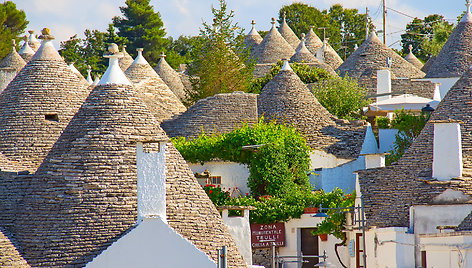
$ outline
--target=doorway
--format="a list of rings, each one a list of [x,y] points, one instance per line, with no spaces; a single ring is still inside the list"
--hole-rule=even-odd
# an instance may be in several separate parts
[[[302,255],[319,255],[319,253],[318,236],[316,236],[312,234],[317,229],[315,228],[302,228],[301,230],[300,228],[301,242],[301,251]],[[303,262],[301,266],[303,268],[313,268],[315,264],[319,263],[318,258],[303,258],[303,261],[308,261],[307,263]]]

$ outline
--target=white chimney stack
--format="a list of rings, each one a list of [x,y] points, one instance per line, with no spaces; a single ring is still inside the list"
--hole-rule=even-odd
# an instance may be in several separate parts
[[[462,158],[461,133],[460,126],[460,121],[450,120],[436,120],[430,122],[434,124],[433,155],[432,177],[441,180],[447,180],[462,176],[463,165]]]
[[[145,218],[154,218],[159,217],[166,223],[166,211],[165,164],[165,142],[159,142],[159,152],[148,152],[145,148],[147,144],[139,143],[137,145],[137,192],[138,218],[138,222]]]
[[[390,70],[387,69],[377,70],[377,94],[383,94],[390,93],[392,92],[391,87],[391,74]],[[377,102],[384,100],[390,99],[392,95],[386,95],[384,96],[378,96],[376,99]]]

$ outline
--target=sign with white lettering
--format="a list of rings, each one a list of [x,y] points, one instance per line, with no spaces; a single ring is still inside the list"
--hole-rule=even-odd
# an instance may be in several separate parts
[[[276,247],[285,247],[285,226],[283,222],[282,223],[266,224],[251,224],[251,242],[252,248],[264,248],[271,247],[274,242]]]

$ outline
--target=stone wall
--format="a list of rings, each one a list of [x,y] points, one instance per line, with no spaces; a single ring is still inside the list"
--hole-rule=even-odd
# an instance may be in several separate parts
[[[252,252],[253,265],[258,265],[263,266],[266,268],[271,268],[272,256],[272,252],[271,248],[254,248],[253,247]]]

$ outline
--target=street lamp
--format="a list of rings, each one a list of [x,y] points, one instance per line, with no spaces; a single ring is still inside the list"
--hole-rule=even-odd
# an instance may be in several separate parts
[[[330,216],[324,212],[322,211],[325,210],[336,210],[335,214],[336,213],[353,213],[354,217],[353,220],[353,224],[355,224],[359,223],[359,227],[362,231],[362,239],[364,250],[363,254],[364,268],[366,268],[367,258],[366,254],[365,231],[365,219],[363,201],[362,195],[360,198],[361,204],[357,206],[347,207],[327,208],[323,208],[321,204],[320,205],[318,213],[315,214],[311,217],[317,217],[326,218]],[[318,266],[321,267],[331,267],[329,266]]]

